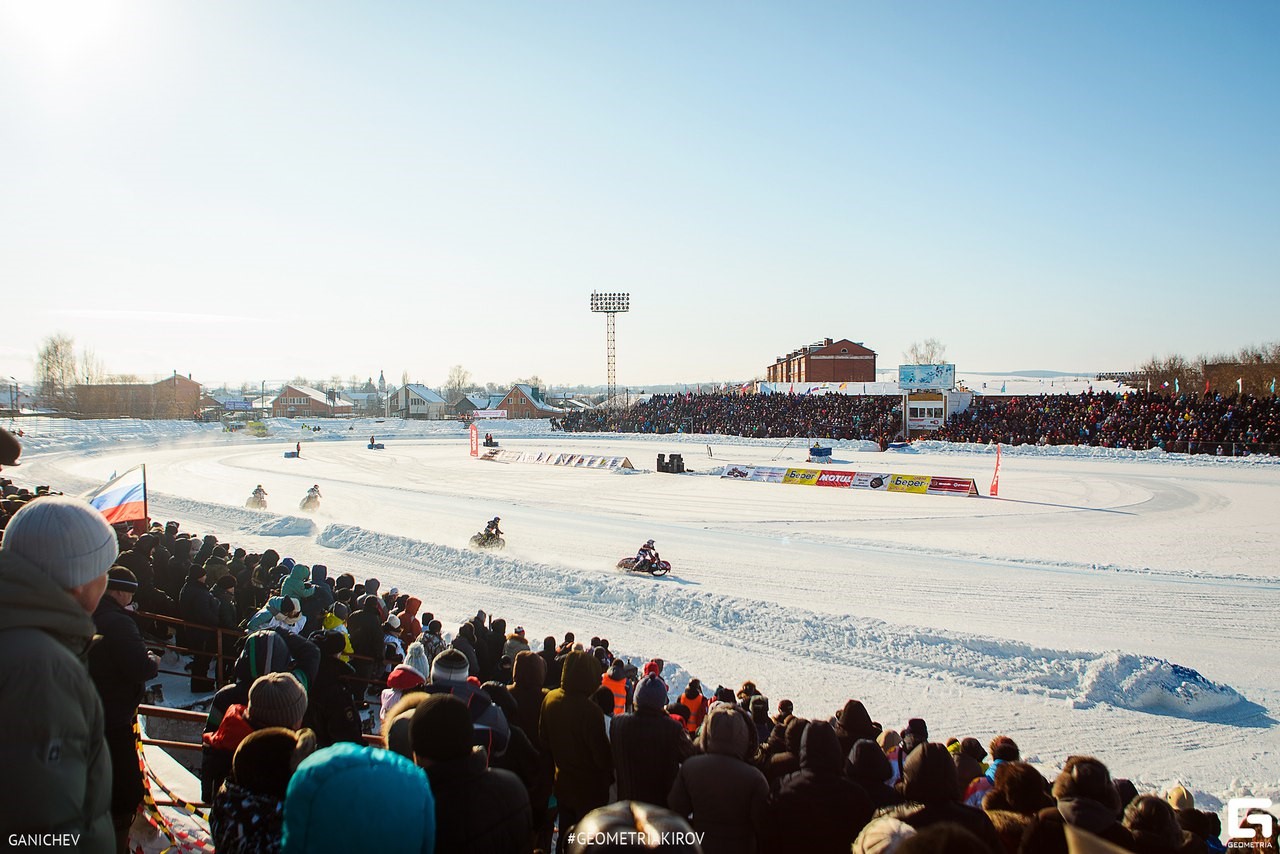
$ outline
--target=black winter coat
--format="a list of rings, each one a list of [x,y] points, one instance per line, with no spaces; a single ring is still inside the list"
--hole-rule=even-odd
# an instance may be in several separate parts
[[[104,712],[104,730],[130,730],[147,681],[158,674],[158,666],[147,654],[147,650],[134,616],[109,595],[103,595],[93,616],[96,631],[101,637],[89,650],[89,670],[102,701]]]
[[[826,722],[813,722],[805,730],[802,740],[799,771],[784,778],[771,807],[771,820],[765,823],[766,832],[761,850],[777,852],[803,851],[815,854],[846,854],[859,833],[870,819],[873,811],[870,800],[859,785],[841,775],[843,759],[837,734]]]
[[[180,594],[180,612],[183,619],[190,622],[206,626],[215,626],[218,622],[218,602],[208,588],[201,582],[189,579],[184,585]],[[186,628],[187,645],[194,647],[213,644],[214,632],[204,629]]]
[[[616,778],[618,800],[633,800],[666,807],[668,796],[682,762],[698,752],[681,726],[664,712],[643,708],[632,714],[625,714],[613,719],[610,728],[610,738]]]
[[[435,800],[436,822],[436,850],[440,852],[460,852],[504,854],[531,851],[533,841],[530,807],[526,788],[514,774],[500,769],[486,769],[484,751],[474,747],[471,754],[463,759],[433,763],[426,771]]]
[[[361,720],[348,682],[343,677],[355,677],[355,671],[349,664],[335,657],[322,657],[315,680],[308,693],[308,703],[302,725],[315,731],[318,746],[322,748],[341,742],[363,743]]]

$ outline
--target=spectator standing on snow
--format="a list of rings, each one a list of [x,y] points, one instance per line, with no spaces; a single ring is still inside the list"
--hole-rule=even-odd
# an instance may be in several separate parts
[[[111,765],[104,737],[104,710],[83,658],[96,631],[92,616],[108,584],[107,573],[118,553],[115,533],[98,511],[80,499],[51,495],[28,502],[9,520],[0,543],[0,687],[0,752],[5,758],[4,773],[11,782],[0,802],[0,839],[12,833],[78,833],[84,851],[112,851],[116,845],[111,816]]]

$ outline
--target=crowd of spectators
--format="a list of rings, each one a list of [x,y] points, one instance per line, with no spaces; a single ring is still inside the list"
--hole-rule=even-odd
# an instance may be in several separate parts
[[[1280,453],[1280,398],[1237,395],[1148,392],[1093,392],[1077,394],[1001,397],[977,396],[966,411],[954,414],[930,438],[951,442],[1094,446],[1138,450],[1158,448],[1169,452],[1237,456]],[[716,434],[763,438],[792,437],[871,440],[883,446],[901,438],[901,398],[896,396],[757,394],[657,394],[622,411],[602,409],[568,413],[557,425],[568,432],[677,433]]]
[[[1051,782],[1023,759],[1020,747],[1010,736],[933,738],[923,717],[884,727],[858,699],[803,717],[791,699],[772,703],[753,680],[708,692],[697,678],[673,687],[662,659],[620,656],[603,637],[547,636],[536,649],[525,629],[479,611],[448,634],[417,597],[345,574],[333,577],[274,554],[246,555],[209,537],[184,537],[175,522],[139,535],[111,528],[97,511],[79,499],[23,493],[6,481],[0,552],[0,752],[22,785],[0,800],[0,829],[8,840],[72,834],[85,851],[122,850],[141,793],[133,749],[110,744],[122,714],[136,716],[142,684],[156,673],[141,638],[159,624],[127,625],[145,578],[166,578],[175,554],[189,557],[183,588],[198,584],[249,631],[238,639],[236,665],[209,701],[202,778],[217,852],[366,850],[534,852],[660,850],[678,852],[1062,852],[1084,832],[1129,851],[1163,854],[1222,851],[1217,813],[1198,810],[1185,786],[1144,794],[1093,756],[1071,756]],[[1250,850],[1277,853],[1276,830]],[[255,593],[242,599],[227,579],[244,579]],[[382,744],[366,745],[363,731],[376,724]],[[364,682],[351,665],[366,660]],[[95,630],[110,640],[90,645]]]
[[[900,407],[901,399],[895,396],[870,396],[835,394],[763,394],[691,393],[654,395],[621,412],[604,409],[568,413],[559,424],[566,432],[679,433],[714,434],[763,438],[778,437],[796,437],[871,440],[885,446],[901,433],[901,417],[893,415],[894,407]]]
[[[1280,454],[1280,398],[1214,394],[1208,395],[1129,391],[1003,398],[977,398],[967,411],[953,415],[934,436],[938,440],[957,442],[1092,446],[1138,450],[1157,448],[1170,452],[1225,455]]]

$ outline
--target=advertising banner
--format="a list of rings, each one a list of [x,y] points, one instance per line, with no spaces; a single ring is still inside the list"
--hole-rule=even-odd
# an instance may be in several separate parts
[[[505,419],[507,416],[507,411],[502,409],[496,410],[476,410],[472,413],[472,417],[478,419]]]
[[[469,433],[470,455],[474,457],[478,456],[479,439],[478,438],[478,428],[474,423],[470,425]]]
[[[783,483],[801,485],[812,485],[816,484],[820,471],[812,469],[806,469],[788,468],[783,479]]]
[[[954,495],[959,496],[979,495],[974,480],[969,478],[957,478],[933,476],[926,490],[928,494]]]
[[[932,478],[928,476],[894,474],[887,483],[887,489],[892,492],[925,493]]]
[[[886,473],[877,473],[855,472],[853,477],[852,488],[879,490],[886,490],[888,480],[894,476]]]
[[[777,467],[755,467],[751,472],[749,479],[752,481],[761,482],[781,483],[787,471],[787,468]]]
[[[899,385],[902,391],[913,390],[949,390],[955,387],[955,366],[948,364],[941,365],[899,365]]]
[[[843,488],[851,488],[853,484],[854,473],[850,472],[829,470],[822,470],[816,482],[816,486]]]

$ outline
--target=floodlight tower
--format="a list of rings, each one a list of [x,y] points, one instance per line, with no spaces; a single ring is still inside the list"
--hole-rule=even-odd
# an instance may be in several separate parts
[[[617,313],[629,311],[629,293],[606,293],[592,292],[589,304],[593,313],[605,313],[607,318],[607,406],[612,409],[616,404],[616,364],[615,341],[615,317]]]

